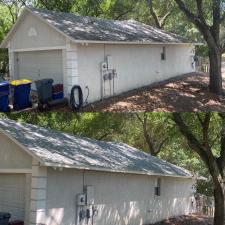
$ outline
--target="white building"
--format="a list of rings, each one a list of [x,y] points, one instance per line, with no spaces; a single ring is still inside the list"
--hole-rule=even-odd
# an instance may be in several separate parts
[[[22,124],[9,120],[0,120],[0,211],[12,213],[12,219],[24,220],[26,225],[85,225],[141,225],[148,224],[174,216],[188,214],[193,212],[192,198],[194,190],[194,179],[190,172],[121,143],[107,143],[85,138],[77,137],[27,124]]]
[[[28,78],[33,81],[45,78],[53,78],[56,83],[64,83],[65,95],[69,96],[71,89],[74,85],[80,85],[83,91],[84,99],[88,96],[89,103],[134,89],[171,78],[180,75],[195,71],[193,60],[194,50],[195,45],[188,40],[179,36],[132,20],[126,21],[117,21],[77,16],[70,14],[30,8],[24,8],[18,20],[1,45],[1,48],[8,48],[9,52],[10,66],[10,75],[12,79]]]

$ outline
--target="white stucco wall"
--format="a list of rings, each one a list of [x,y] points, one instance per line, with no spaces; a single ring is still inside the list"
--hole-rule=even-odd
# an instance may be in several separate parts
[[[33,15],[29,13],[27,13],[16,32],[15,32],[10,41],[10,50],[22,49],[33,48],[61,46],[64,46],[66,43],[66,38],[58,32],[56,31],[48,25],[43,22],[39,19],[38,19]],[[36,35],[30,35],[29,37],[29,33],[30,29],[34,29],[36,31]]]
[[[152,223],[166,218],[171,216],[187,214],[191,212],[191,202],[190,198],[193,191],[191,188],[193,183],[191,179],[169,178],[162,178],[162,193],[160,197],[154,197],[154,186],[156,177],[150,176],[122,174],[86,171],[83,175],[83,172],[70,169],[66,169],[61,172],[52,169],[48,169],[47,191],[46,214],[45,221],[46,225],[74,225],[76,220],[76,195],[83,192],[83,186],[89,185],[93,185],[95,189],[95,204],[98,210],[98,214],[94,219],[94,224],[99,225],[140,225]]]
[[[0,170],[3,169],[31,169],[32,165],[32,157],[30,156],[22,149],[6,136],[2,133],[0,133]]]
[[[88,46],[84,45],[78,45],[78,66],[79,82],[84,92],[84,96],[88,95],[85,87],[88,86],[90,90],[89,103],[101,99],[101,76],[100,65],[104,60],[107,55],[111,55],[111,62],[110,69],[116,69],[118,76],[115,80],[115,94],[119,94],[130,90],[144,86],[173,77],[195,71],[192,67],[193,58],[192,51],[195,46],[189,45],[166,45],[166,61],[161,61],[162,45],[113,45],[89,44]]]

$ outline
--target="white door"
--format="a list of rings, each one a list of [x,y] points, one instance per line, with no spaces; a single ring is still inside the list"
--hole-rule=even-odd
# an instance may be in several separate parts
[[[60,50],[53,50],[49,51],[42,51],[24,52],[18,53],[17,57],[18,64],[17,62],[18,68],[18,78],[21,79],[29,79],[33,81],[32,88],[33,90],[37,89],[35,87],[34,81],[42,79],[49,78],[53,79],[55,84],[59,84],[58,83],[62,84],[63,82],[63,74],[62,51]]]
[[[25,218],[25,196],[26,176],[23,174],[0,174],[0,212],[8,212],[12,215],[11,219],[16,220],[24,220]]]

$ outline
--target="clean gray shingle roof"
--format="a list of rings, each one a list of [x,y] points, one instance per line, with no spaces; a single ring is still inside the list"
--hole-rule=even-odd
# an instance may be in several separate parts
[[[139,22],[132,20],[124,21],[108,20],[90,17],[77,16],[73,14],[46,10],[33,8],[26,8],[35,14],[42,18],[59,30],[71,38],[75,40],[97,41],[110,42],[140,42],[155,43],[153,42],[162,43],[190,43],[191,41],[181,36],[161,30]]]
[[[79,137],[56,131],[24,123],[18,123],[12,120],[4,119],[0,119],[0,128],[9,136],[25,147],[27,151],[38,157],[43,164],[47,166],[54,166],[83,169],[107,171],[142,174],[153,175],[155,174],[165,176],[173,176],[190,177],[192,176],[190,172],[186,170],[152,156],[125,144],[99,141],[88,138]]]

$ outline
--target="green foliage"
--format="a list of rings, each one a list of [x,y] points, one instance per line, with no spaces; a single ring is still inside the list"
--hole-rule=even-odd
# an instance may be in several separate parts
[[[36,3],[38,7],[44,8],[50,10],[60,11],[65,12],[71,12],[72,8],[73,8],[75,3],[76,3],[76,0],[56,0],[58,1],[54,0],[38,0]]]
[[[0,4],[0,43],[1,43],[10,29],[12,25],[12,22],[10,18],[9,12],[6,7]],[[6,50],[0,49],[0,74],[7,74],[8,72],[8,52]]]

